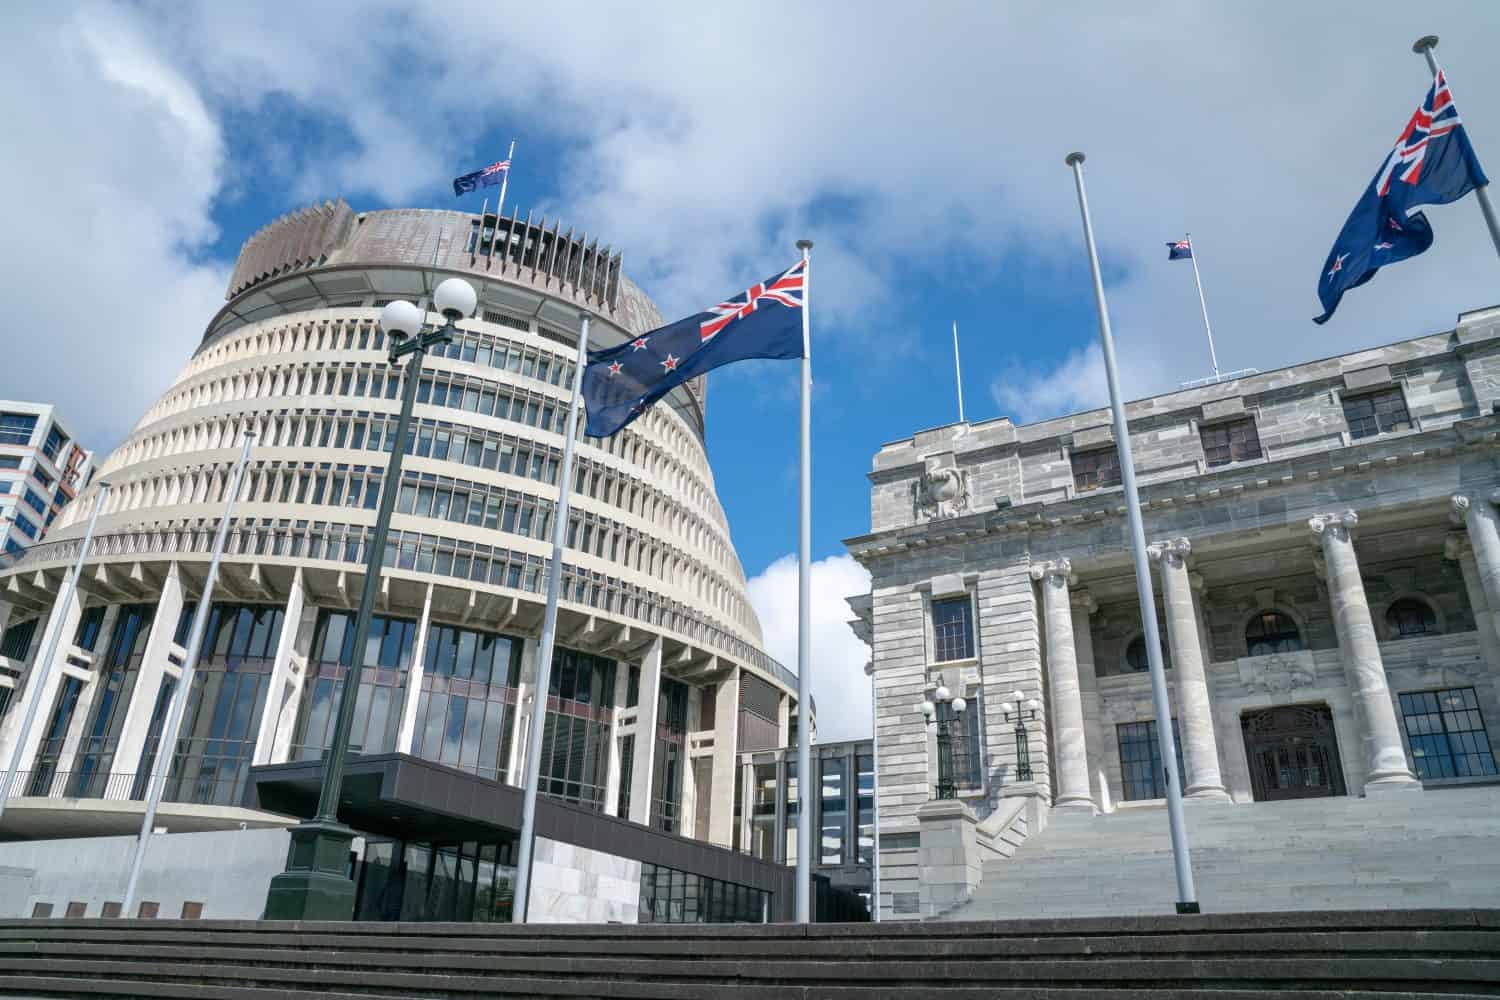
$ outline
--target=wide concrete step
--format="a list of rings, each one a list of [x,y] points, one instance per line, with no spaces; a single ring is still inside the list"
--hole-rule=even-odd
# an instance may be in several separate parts
[[[629,927],[528,927],[474,925],[62,920],[0,921],[0,996],[57,997],[395,998],[560,997],[710,997],[717,1000],[798,998],[1035,997],[1279,997],[1331,998],[1356,988],[1364,998],[1494,996],[1500,979],[1500,910],[1265,914],[928,924]]]

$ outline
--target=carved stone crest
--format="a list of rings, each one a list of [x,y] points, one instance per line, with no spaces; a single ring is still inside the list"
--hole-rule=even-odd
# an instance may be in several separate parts
[[[1274,654],[1250,659],[1251,671],[1244,681],[1249,689],[1272,695],[1285,695],[1296,689],[1313,685],[1315,681],[1314,668],[1305,658]]]
[[[929,458],[920,481],[913,484],[915,514],[919,520],[933,520],[957,516],[969,511],[969,472],[955,467],[951,454]]]

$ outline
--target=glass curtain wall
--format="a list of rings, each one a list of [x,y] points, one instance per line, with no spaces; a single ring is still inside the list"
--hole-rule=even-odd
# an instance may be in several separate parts
[[[79,798],[102,798],[108,794],[109,776],[129,703],[141,668],[155,610],[155,605],[142,604],[121,607],[102,663],[97,664],[96,677],[100,689],[93,699],[93,709],[85,727],[76,758],[77,763],[69,779],[66,795]],[[52,752],[54,762],[61,751],[60,740]],[[65,736],[67,727],[63,725],[61,735]]]
[[[368,755],[394,751],[417,622],[377,615],[372,617],[350,737],[350,750]],[[318,616],[292,753],[293,760],[317,760],[331,742],[336,722],[338,700],[353,652],[354,612],[323,610]]]
[[[491,780],[502,780],[508,767],[511,736],[515,723],[522,640],[444,625],[430,625],[425,652],[425,661],[414,727],[413,752],[420,757],[469,772]]]
[[[438,843],[369,839],[356,866],[356,921],[414,921],[510,922],[512,912],[516,841]]]
[[[855,757],[858,774],[857,818],[858,853],[857,858],[859,864],[865,865],[873,863],[874,851],[875,762],[872,754],[860,754]]]
[[[604,811],[611,722],[615,683],[615,662],[611,659],[557,647],[551,673],[539,780],[540,792],[599,811]]]
[[[242,801],[255,748],[257,722],[263,713],[284,620],[284,609],[279,606],[224,603],[211,607],[167,782],[163,791],[163,800],[204,804],[234,805]],[[132,798],[143,798],[159,751],[162,730],[175,684],[164,683],[151,719]],[[184,607],[177,634],[179,645],[188,642],[195,603]]]
[[[27,787],[27,794],[33,796],[45,796],[49,794],[67,733],[83,689],[83,682],[75,677],[64,675],[60,680],[52,711],[42,735]],[[84,610],[74,637],[74,645],[88,652],[92,652],[97,642],[105,610],[104,606],[94,606]],[[10,632],[5,638],[10,641]],[[35,619],[30,624],[35,627]]]
[[[840,865],[845,861],[846,834],[848,819],[848,790],[847,759],[840,757],[821,760],[821,797],[819,819],[819,844],[818,863],[822,865]]]
[[[660,682],[656,743],[653,759],[652,790],[652,825],[666,832],[678,832],[681,824],[681,805],[689,690],[684,683],[663,677]]]

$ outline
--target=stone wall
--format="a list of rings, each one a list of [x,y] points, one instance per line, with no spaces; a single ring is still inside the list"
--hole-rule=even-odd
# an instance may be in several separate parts
[[[540,837],[536,841],[528,920],[538,923],[637,923],[638,917],[642,862]]]

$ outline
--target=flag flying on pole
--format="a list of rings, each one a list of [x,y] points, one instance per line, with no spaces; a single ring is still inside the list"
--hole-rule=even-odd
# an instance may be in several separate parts
[[[1166,244],[1169,249],[1169,261],[1173,261],[1183,259],[1191,259],[1193,256],[1190,239],[1185,239],[1177,241],[1170,241]]]
[[[701,313],[643,334],[618,346],[590,354],[583,378],[582,395],[587,408],[587,434],[601,438],[618,432],[676,386],[720,366],[747,359],[794,359],[803,357],[802,313],[806,283],[806,261],[799,261],[792,267]]]
[[[1416,256],[1432,246],[1433,232],[1419,206],[1451,203],[1487,182],[1461,122],[1443,73],[1438,71],[1429,92],[1408,123],[1341,230],[1320,274],[1318,293],[1325,311],[1313,321],[1321,324],[1330,319],[1344,292],[1370,280],[1380,267]]]
[[[452,185],[456,197],[483,187],[487,187],[502,184],[511,165],[511,161],[507,159],[492,164],[481,169],[455,178]]]

